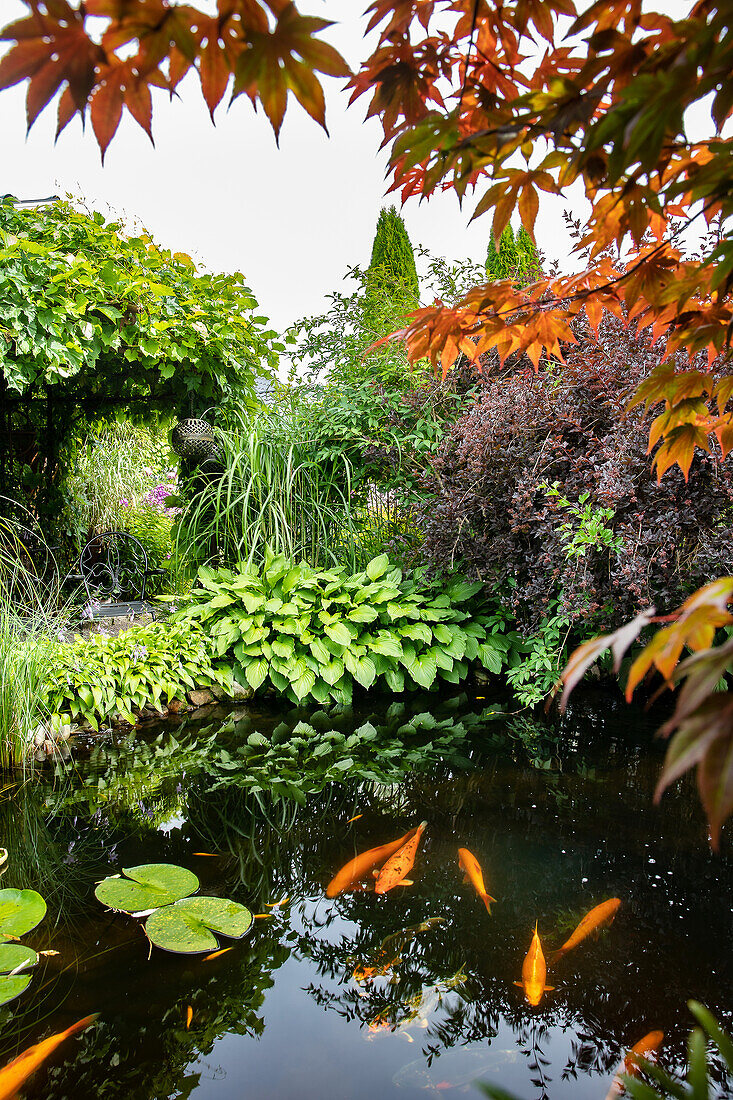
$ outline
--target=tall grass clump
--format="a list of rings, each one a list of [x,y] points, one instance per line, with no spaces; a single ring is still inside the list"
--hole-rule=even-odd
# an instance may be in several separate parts
[[[179,570],[189,574],[203,563],[228,564],[242,561],[261,566],[267,545],[276,553],[297,560],[305,559],[317,568],[341,563],[356,569],[360,553],[351,505],[351,466],[346,458],[323,464],[317,456],[318,444],[308,434],[307,415],[288,417],[264,410],[248,421],[242,417],[215,431],[220,453],[190,477],[182,492],[182,511],[174,530],[174,556]]]
[[[50,567],[41,573],[33,562],[37,556],[28,548],[33,540],[36,544],[39,536],[15,520],[0,517],[0,768],[5,770],[24,765],[31,747],[35,730],[48,717],[45,705],[47,685],[59,644],[59,635],[67,621],[60,597],[59,570]],[[48,566],[50,551],[44,546],[44,564]]]

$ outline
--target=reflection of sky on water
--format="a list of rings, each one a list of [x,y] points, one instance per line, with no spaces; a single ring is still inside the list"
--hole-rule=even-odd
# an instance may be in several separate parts
[[[53,917],[54,883],[65,884],[59,926],[48,925],[36,946],[60,946],[64,962],[78,955],[78,966],[56,974],[43,1003],[25,1002],[29,1038],[97,1009],[101,1020],[45,1079],[40,1074],[28,1094],[31,1099],[157,1100],[163,1097],[382,1100],[479,1093],[470,1084],[477,1077],[498,1082],[527,1100],[602,1100],[622,1051],[654,1027],[666,1030],[665,1065],[679,1065],[692,1021],[684,1004],[691,996],[705,1003],[732,1029],[731,857],[711,857],[693,784],[686,781],[657,808],[650,802],[660,754],[638,746],[646,737],[644,720],[602,698],[599,704],[575,709],[562,731],[527,721],[506,732],[494,723],[472,727],[474,770],[432,764],[426,774],[412,768],[399,789],[371,782],[324,790],[303,806],[262,808],[232,780],[213,790],[215,736],[207,734],[205,754],[179,729],[174,753],[166,750],[165,738],[137,747],[134,767],[127,748],[98,748],[92,768],[79,761],[77,781],[36,791],[37,817],[26,794],[24,827],[16,837],[18,815],[0,821],[16,869],[46,894]],[[233,897],[261,912],[268,901],[291,897],[274,917],[256,922],[251,938],[210,963],[152,953],[135,922],[101,912],[91,896],[94,882],[113,868],[157,860],[185,864],[200,876],[203,892]],[[400,833],[425,816],[430,822],[414,871],[415,886],[380,897],[362,891],[327,900],[322,891],[334,872],[355,853]],[[548,956],[591,906],[612,895],[624,901],[611,930],[585,942],[547,974],[555,989],[532,1011],[516,986],[536,918]],[[488,891],[499,899],[490,917],[457,868],[457,847],[468,847],[482,862]],[[356,983],[353,970],[378,960],[384,940],[395,966],[372,983]],[[443,918],[395,947],[393,936],[432,917]],[[36,864],[20,859],[32,826]],[[265,733],[281,716],[257,718]],[[221,860],[193,856],[200,852],[224,852]],[[187,1004],[194,1010],[190,1030],[183,1024]]]

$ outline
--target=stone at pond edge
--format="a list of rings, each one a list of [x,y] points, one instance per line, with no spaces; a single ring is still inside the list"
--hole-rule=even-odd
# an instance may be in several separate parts
[[[246,701],[252,698],[254,694],[253,689],[248,685],[243,685],[236,680],[232,680],[230,690],[224,690],[221,686],[217,685],[212,686],[211,690],[219,701],[232,701],[239,702]]]
[[[199,886],[199,878],[185,868],[171,864],[148,864],[123,869],[125,877],[112,876],[99,883],[95,890],[95,896],[103,905],[122,912],[135,913],[168,905],[194,892]]]
[[[199,896],[186,898],[157,910],[149,918],[146,925],[146,933],[153,944],[169,952],[185,954],[201,954],[218,948],[218,940],[214,933],[234,939],[240,939],[249,931],[253,920],[250,910],[244,906],[231,900],[214,897]]]
[[[34,890],[2,889],[0,893],[0,940],[4,940],[7,936],[19,937],[27,933],[37,926],[46,914],[46,904],[43,898]]]
[[[195,707],[200,707],[215,701],[215,695],[208,689],[204,688],[191,691],[187,693],[188,702]]]

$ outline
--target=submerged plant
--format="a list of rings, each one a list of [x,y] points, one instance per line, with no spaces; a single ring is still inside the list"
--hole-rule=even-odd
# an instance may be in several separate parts
[[[135,916],[150,915],[144,930],[152,944],[173,953],[188,954],[204,953],[218,948],[217,935],[240,940],[252,925],[252,914],[245,906],[227,899],[203,896],[190,897],[200,884],[198,878],[185,868],[171,864],[147,864],[123,869],[123,876],[110,876],[99,883],[95,891],[96,898],[109,908]]]

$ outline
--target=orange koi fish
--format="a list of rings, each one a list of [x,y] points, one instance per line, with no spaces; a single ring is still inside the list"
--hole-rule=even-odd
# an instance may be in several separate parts
[[[16,1095],[27,1079],[58,1046],[67,1038],[85,1029],[96,1019],[98,1015],[94,1014],[83,1018],[62,1032],[58,1033],[27,1049],[0,1071],[0,1100],[9,1100]]]
[[[363,813],[359,813],[347,820],[347,824],[354,822],[362,817],[363,817]]]
[[[193,1019],[193,1010],[191,1005],[188,1005],[186,1012],[186,1029],[189,1030],[190,1026]]]
[[[221,948],[207,955],[203,960],[203,962],[210,961],[232,950],[232,947],[224,947],[226,948]]]
[[[551,991],[554,987],[545,985],[546,973],[546,964],[539,937],[536,923],[530,947],[523,963],[522,972],[522,980],[513,984],[523,988],[528,1002],[534,1007],[538,1006],[545,991]]]
[[[549,961],[550,965],[554,965],[564,955],[577,946],[593,932],[612,922],[621,904],[621,900],[617,898],[612,898],[596,906],[586,914],[568,939],[559,949],[554,952]]]
[[[349,861],[334,877],[330,882],[326,890],[326,896],[332,898],[343,892],[369,873],[373,868],[382,864],[408,841],[416,831],[411,829],[408,833],[396,840],[368,850]]]
[[[375,893],[382,895],[403,882],[413,867],[419,842],[427,826],[427,821],[423,821],[414,831],[414,835],[395,852],[387,861],[382,868],[375,884]]]
[[[623,1093],[624,1089],[623,1083],[620,1079],[619,1074],[624,1073],[630,1076],[638,1076],[639,1070],[638,1058],[650,1058],[662,1045],[664,1034],[662,1030],[653,1030],[646,1035],[628,1051],[615,1076],[605,1100],[612,1100]]]
[[[484,904],[490,916],[491,913],[491,903],[497,900],[488,894],[485,888],[482,869],[474,855],[467,848],[458,848],[459,866],[465,873],[464,881],[471,883]]]

